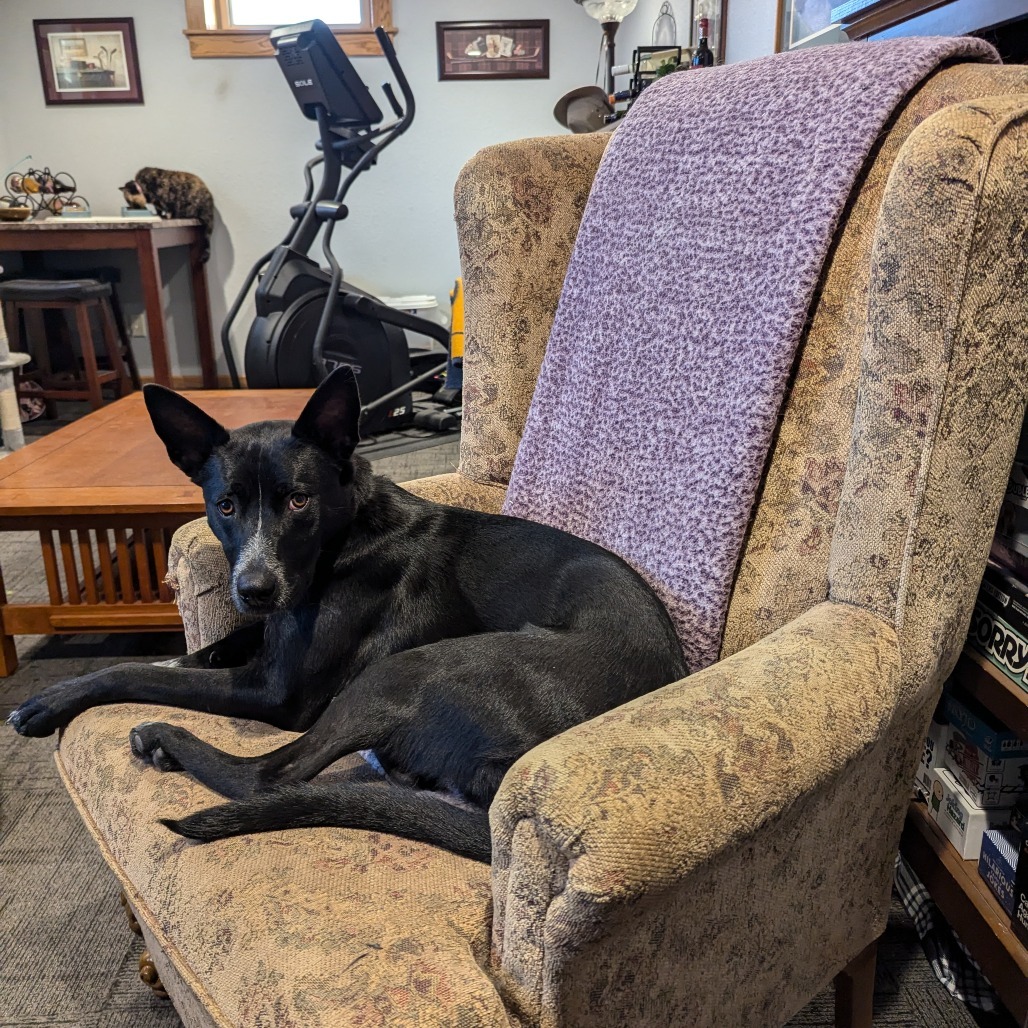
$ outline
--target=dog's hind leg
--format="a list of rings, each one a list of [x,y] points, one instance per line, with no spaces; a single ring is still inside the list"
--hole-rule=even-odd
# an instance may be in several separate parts
[[[277,749],[257,756],[249,757],[228,753],[200,739],[184,728],[159,722],[146,722],[133,729],[129,737],[131,749],[136,756],[148,761],[161,771],[185,770],[203,784],[229,798],[242,799],[276,785],[307,781],[341,756],[361,750],[374,748],[391,724],[382,710],[373,710],[344,696],[337,696],[309,731]]]
[[[342,827],[384,832],[439,846],[471,859],[488,862],[491,856],[491,839],[487,810],[456,806],[435,794],[412,789],[387,780],[383,782],[314,782],[283,786],[245,801],[217,806],[180,819],[162,819],[163,823],[178,834],[203,842],[245,834],[304,827]]]
[[[257,654],[264,642],[265,626],[261,621],[244,625],[218,640],[192,653],[167,661],[157,662],[158,666],[209,668],[230,668],[241,667],[250,662]]]
[[[202,741],[184,728],[157,722],[142,723],[130,732],[130,745],[135,755],[154,764],[158,770],[181,770],[189,773],[202,783],[229,798],[242,799],[278,785],[308,781],[341,756],[359,751],[379,749],[404,724],[419,724],[421,699],[425,696],[425,684],[450,664],[449,648],[433,659],[427,654],[442,644],[396,653],[368,667],[336,695],[307,732],[276,750],[252,758],[228,753]]]

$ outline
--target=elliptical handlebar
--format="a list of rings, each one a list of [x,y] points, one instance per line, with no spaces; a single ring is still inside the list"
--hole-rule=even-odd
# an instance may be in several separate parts
[[[391,84],[387,82],[383,86],[383,90],[392,109],[397,118],[402,118],[404,114],[403,108],[397,100]]]
[[[407,78],[399,62],[391,39],[386,31],[382,27],[378,27],[375,32],[392,73],[400,87],[403,98],[403,106],[398,105],[391,88],[388,84],[382,87],[392,108],[401,121],[398,126],[400,133],[404,132],[413,121],[416,109],[416,104],[414,95]]]
[[[303,203],[291,208],[292,223],[281,245],[305,254],[323,228],[322,248],[331,273],[331,284],[312,350],[313,363],[320,373],[325,371],[323,349],[335,301],[342,279],[342,271],[331,249],[331,238],[336,221],[345,216],[344,199],[357,178],[373,164],[381,152],[410,128],[416,113],[415,97],[397,56],[390,36],[381,26],[374,31],[402,97],[399,101],[391,84],[386,82],[381,89],[398,120],[390,125],[377,127],[344,125],[340,127],[333,125],[328,109],[319,102],[307,107],[309,117],[313,115],[319,126],[318,154],[307,163],[304,170],[306,188]],[[221,339],[233,386],[238,388],[240,384],[230,341],[230,331],[247,295],[263,269],[271,259],[278,247],[260,258],[251,269],[222,326]],[[321,180],[315,191],[312,171],[320,163],[323,169]],[[340,185],[340,178],[344,162],[352,169]],[[352,165],[345,159],[356,151],[359,155]],[[370,102],[370,97],[358,78],[358,83]],[[341,60],[349,63],[340,51]]]
[[[390,37],[382,27],[377,27],[375,33],[391,71],[400,89],[403,100],[402,104],[398,102],[390,83],[386,83],[381,87],[399,120],[392,124],[354,138],[354,143],[381,137],[381,141],[371,145],[354,166],[336,195],[335,200],[340,204],[358,176],[377,160],[379,153],[407,131],[413,122],[416,112],[416,101],[408,80],[400,64]],[[343,148],[349,140],[341,140]]]
[[[380,139],[369,147],[356,163],[336,193],[335,202],[345,213],[344,200],[356,179],[374,163],[381,152],[409,129],[415,117],[416,104],[412,89],[398,59],[390,37],[381,26],[374,31],[404,99],[401,107],[392,90],[384,86],[383,90],[395,112],[399,106],[399,120],[392,125],[374,132]],[[322,251],[332,276],[329,290],[312,347],[312,362],[318,373],[323,376],[328,372],[324,357],[324,346],[342,278],[342,270],[331,247],[333,231],[338,219],[334,217],[325,224],[322,240]],[[367,135],[356,138],[367,140]],[[316,203],[311,209],[317,211]]]

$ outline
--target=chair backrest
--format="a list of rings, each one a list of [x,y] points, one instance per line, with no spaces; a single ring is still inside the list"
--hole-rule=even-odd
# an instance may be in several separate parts
[[[844,215],[818,290],[740,559],[727,618],[721,655],[737,651],[782,625],[829,595],[829,558],[854,430],[862,344],[867,324],[875,235],[889,174],[909,134],[935,111],[976,98],[1028,92],[1028,69],[956,62],[932,73],[898,110],[871,157]],[[474,480],[502,486],[507,483],[577,227],[606,138],[586,136],[522,141],[485,150],[467,166],[457,186],[457,210],[467,297],[467,422],[462,442],[461,471]],[[909,272],[916,275],[920,266],[915,260]]]
[[[678,631],[689,667],[696,670],[718,659],[731,587],[786,387],[822,268],[854,184],[896,106],[941,63],[953,59],[996,60],[992,49],[971,39],[910,38],[856,47],[845,45],[796,52],[692,75],[671,76],[648,89],[607,149],[585,211],[507,494],[505,512],[554,525],[600,544],[625,558],[654,586]]]
[[[853,438],[861,371],[896,356],[904,341],[887,333],[864,340],[869,320],[888,312],[877,307],[895,302],[879,292],[872,298],[872,269],[877,265],[880,274],[900,273],[914,282],[925,277],[929,267],[915,258],[903,268],[880,247],[910,230],[910,225],[881,224],[883,198],[899,153],[913,131],[930,116],[954,104],[990,96],[1028,93],[1028,68],[964,63],[939,69],[908,99],[880,144],[846,215],[825,273],[786,404],[736,578],[722,648],[724,657],[773,632],[829,594],[829,560]],[[944,235],[935,241],[939,250],[930,260],[934,262],[957,250],[960,240]],[[950,310],[954,297],[943,297],[938,313]],[[925,212],[943,224],[938,209]],[[893,182],[897,194],[902,194],[904,182]],[[927,140],[920,145],[922,154],[933,145]],[[904,406],[904,397],[896,395],[897,410]],[[989,349],[998,349],[1002,341],[996,338]],[[945,375],[945,369],[937,365],[935,373]],[[947,171],[935,168],[941,179]]]
[[[455,187],[455,211],[465,296],[464,406],[460,450],[460,473],[478,484],[507,487],[572,252],[597,167],[611,136],[601,133],[524,139],[484,148],[464,166]]]

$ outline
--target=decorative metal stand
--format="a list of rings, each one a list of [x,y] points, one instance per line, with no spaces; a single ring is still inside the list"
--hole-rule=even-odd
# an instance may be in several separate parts
[[[0,196],[0,204],[15,207],[28,207],[36,214],[45,211],[56,216],[64,212],[87,212],[91,209],[88,201],[77,193],[77,182],[71,174],[63,171],[54,173],[46,166],[42,169],[30,169],[26,172],[10,172],[4,181],[5,195]]]

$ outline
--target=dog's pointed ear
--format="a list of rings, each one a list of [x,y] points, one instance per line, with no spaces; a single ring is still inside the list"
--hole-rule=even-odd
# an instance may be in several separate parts
[[[294,437],[316,445],[341,465],[349,459],[358,443],[361,405],[356,379],[350,365],[343,365],[331,373],[316,390],[296,421],[292,431]]]
[[[199,407],[172,390],[156,384],[147,384],[143,390],[144,400],[156,433],[165,444],[169,457],[191,480],[196,481],[203,467],[216,447],[223,445],[230,439],[228,431]]]

